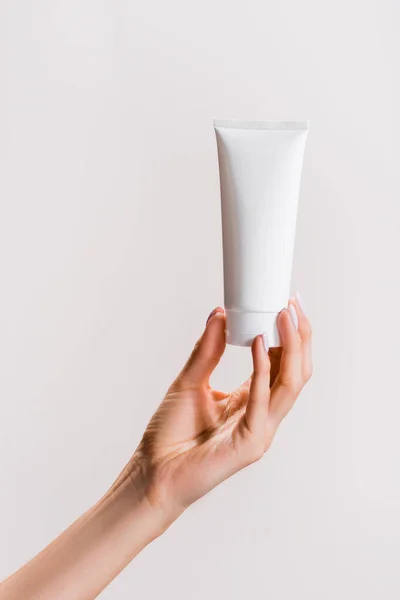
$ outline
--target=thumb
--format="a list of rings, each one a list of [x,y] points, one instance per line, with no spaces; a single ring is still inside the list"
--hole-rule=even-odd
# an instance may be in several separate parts
[[[178,378],[180,383],[196,385],[208,384],[209,379],[225,350],[225,316],[223,308],[218,307],[212,311],[208,319],[204,332],[196,344],[186,364],[182,370]]]

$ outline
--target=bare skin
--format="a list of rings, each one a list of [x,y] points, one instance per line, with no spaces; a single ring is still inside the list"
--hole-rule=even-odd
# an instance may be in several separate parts
[[[279,425],[291,408],[304,385],[312,374],[310,325],[297,300],[291,298],[289,308],[280,313],[278,323],[283,346],[266,351],[266,342],[261,335],[256,337],[252,345],[253,375],[232,393],[226,393],[210,388],[209,379],[225,350],[225,319],[223,309],[217,308],[211,313],[203,333],[186,364],[169,389],[163,401],[152,418],[134,455],[105,496],[38,555],[0,585],[0,600],[89,600],[95,598],[122,569],[149,543],[164,532],[187,507],[237,471],[260,459],[270,446]]]

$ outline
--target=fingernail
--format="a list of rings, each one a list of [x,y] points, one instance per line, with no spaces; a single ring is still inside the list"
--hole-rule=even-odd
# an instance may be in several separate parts
[[[266,333],[263,333],[262,336],[262,340],[265,352],[268,354],[269,348],[269,346],[268,337]]]
[[[306,314],[305,308],[304,307],[304,303],[301,294],[297,291],[295,295],[295,297],[300,308],[303,313]]]
[[[296,330],[298,330],[298,319],[296,311],[294,306],[290,303],[288,307],[288,308],[292,322]]]
[[[206,322],[206,326],[209,321],[216,313],[221,312],[222,314],[223,310],[221,307],[216,307],[209,315]]]
[[[218,309],[214,309],[209,315],[207,319],[206,324],[210,321],[209,320],[213,317],[217,310]]]

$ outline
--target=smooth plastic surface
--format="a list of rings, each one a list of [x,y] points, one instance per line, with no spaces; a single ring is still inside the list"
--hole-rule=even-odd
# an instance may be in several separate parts
[[[226,310],[226,340],[228,344],[239,346],[250,346],[257,335],[261,333],[266,333],[268,338],[269,346],[274,347],[280,346],[281,342],[277,325],[277,319],[278,313],[254,312],[244,312],[232,310]]]
[[[276,324],[276,316],[287,304],[289,297],[299,191],[304,151],[308,130],[308,121],[218,121],[214,122],[217,141],[221,194],[224,271],[224,298],[227,317],[227,342],[234,345],[248,345],[257,334],[267,333],[270,346],[281,345]]]

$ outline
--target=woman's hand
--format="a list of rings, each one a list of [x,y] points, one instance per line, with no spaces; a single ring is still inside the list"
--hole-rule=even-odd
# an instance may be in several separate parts
[[[212,389],[208,380],[225,350],[224,328],[225,320],[223,309],[217,308],[210,316],[204,332],[183,370],[173,384],[148,426],[141,442],[130,462],[107,493],[100,500],[39,554],[0,585],[0,600],[12,598],[73,600],[92,599],[149,543],[156,537],[189,505],[235,472],[260,458],[269,447],[279,424],[290,409],[304,384],[311,375],[310,326],[298,303],[291,299],[288,308],[280,314],[278,323],[284,347],[267,352],[267,342],[261,335],[255,339],[252,346],[254,368],[252,376],[235,391],[228,394]]]
[[[278,321],[283,347],[268,350],[268,343],[264,335],[257,336],[252,344],[253,375],[232,393],[224,393],[210,387],[209,379],[224,352],[225,346],[224,330],[225,318],[223,309],[217,307],[210,315],[203,334],[197,343],[187,363],[170,388],[150,422],[127,470],[134,474],[139,472],[150,504],[166,511],[167,520],[172,520],[188,506],[237,471],[261,458],[270,446],[278,426],[291,408],[304,385],[311,376],[311,327],[297,300],[291,298],[288,308],[280,313]]]

